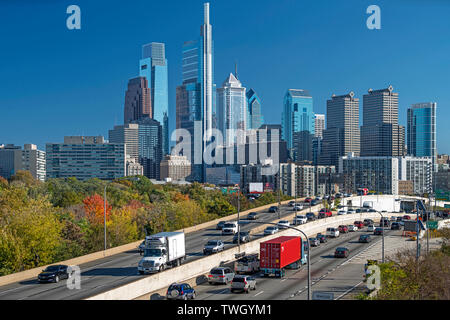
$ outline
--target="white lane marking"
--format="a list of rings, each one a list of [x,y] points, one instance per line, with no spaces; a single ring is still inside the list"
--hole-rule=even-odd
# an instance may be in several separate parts
[[[287,280],[287,278],[285,278],[280,281],[283,282]]]
[[[255,296],[255,297],[263,293],[265,291],[261,291],[259,292],[253,296]]]
[[[334,300],[339,300],[340,298],[344,296],[348,293],[351,292],[351,291],[362,283],[364,282],[362,281],[360,281],[360,282],[351,288],[341,295]]]

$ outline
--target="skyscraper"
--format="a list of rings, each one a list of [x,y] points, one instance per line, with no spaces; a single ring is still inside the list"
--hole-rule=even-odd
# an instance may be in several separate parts
[[[141,119],[146,118],[152,118],[152,110],[150,90],[148,86],[148,80],[144,77],[138,77],[129,80],[128,84],[128,88],[126,92],[125,98],[124,117],[124,124],[128,124],[132,121]]]
[[[431,157],[434,170],[437,171],[437,159],[436,136],[436,111],[437,103],[429,102],[431,103],[422,103],[414,104],[407,110],[407,146],[408,154],[418,157]]]
[[[151,179],[160,179],[160,163],[162,160],[162,125],[157,121],[150,118],[134,121],[133,123],[138,124],[139,154],[139,162],[143,167],[145,176]]]
[[[323,131],[325,128],[325,115],[323,114],[315,114],[315,135],[313,136],[323,138],[323,134],[322,136]]]
[[[361,156],[403,156],[405,147],[404,139],[405,135],[405,127],[398,124],[398,93],[392,91],[394,87],[390,86],[385,89],[375,90],[369,89],[368,94],[363,96],[363,125],[361,128]]]
[[[350,152],[359,157],[360,149],[359,109],[359,99],[354,97],[354,92],[347,93],[349,94],[339,96],[333,95],[331,100],[327,100],[327,129],[323,131],[323,138],[322,151],[320,163],[328,165],[333,165],[337,167],[339,163],[339,157],[346,155]]]
[[[253,89],[249,89],[246,94],[247,100],[247,104],[248,110],[247,115],[247,129],[259,129],[263,123],[265,121],[261,112],[261,101],[259,97]]]
[[[246,90],[238,79],[231,73],[223,83],[222,87],[217,89],[217,127],[222,133],[224,140],[224,145],[229,146],[236,143],[241,144],[245,144],[245,136],[240,136],[241,140],[237,140],[236,130],[240,129],[245,131],[247,127],[247,109]]]
[[[152,42],[143,46],[142,49],[142,57],[140,61],[140,76],[147,79],[151,95],[152,115],[151,117],[161,123],[162,127],[163,149],[163,154],[169,154],[168,121],[168,67],[167,60],[165,56],[165,44],[163,43]]]
[[[134,158],[137,162],[139,159],[139,153],[138,124],[131,123],[124,125],[113,126],[115,127],[111,130],[109,130],[109,143],[117,143],[126,144],[126,153],[128,157]]]
[[[193,181],[204,181],[204,175],[205,169],[203,163],[199,164],[194,162],[194,122],[200,120],[202,128],[202,150],[195,150],[202,154],[206,145],[210,140],[211,129],[215,127],[216,118],[215,111],[215,85],[213,82],[214,74],[212,28],[210,24],[209,3],[204,3],[204,23],[201,28],[201,35],[199,40],[189,41],[185,42],[183,46],[182,63],[182,85],[178,86],[176,90],[176,119],[177,129],[187,129],[191,134],[191,154],[184,154],[192,164],[191,176],[186,179]]]
[[[294,132],[307,131],[314,135],[315,133],[315,119],[313,109],[313,101],[312,97],[306,90],[296,89],[289,89],[284,98],[284,106],[282,116],[282,137],[287,143],[288,150],[294,148],[293,137]]]

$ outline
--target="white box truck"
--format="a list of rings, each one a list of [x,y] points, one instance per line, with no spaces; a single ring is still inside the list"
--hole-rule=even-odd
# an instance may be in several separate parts
[[[185,259],[185,234],[182,232],[163,232],[146,237],[145,242],[144,256],[138,264],[138,270],[140,274],[159,272],[164,270],[168,266],[176,266],[180,265],[182,260]]]

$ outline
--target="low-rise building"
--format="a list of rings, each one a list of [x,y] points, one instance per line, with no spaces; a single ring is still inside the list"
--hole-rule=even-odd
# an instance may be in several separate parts
[[[181,180],[185,180],[191,173],[191,162],[184,156],[166,155],[160,164],[160,180],[164,180],[169,177],[173,181]]]

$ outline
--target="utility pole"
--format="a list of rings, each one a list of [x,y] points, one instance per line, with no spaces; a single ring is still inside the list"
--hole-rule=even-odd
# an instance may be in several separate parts
[[[282,218],[281,217],[280,213],[281,207],[280,192],[281,194],[281,174],[280,172],[281,168],[279,165],[278,180],[278,211],[277,209],[278,213],[278,219]]]

